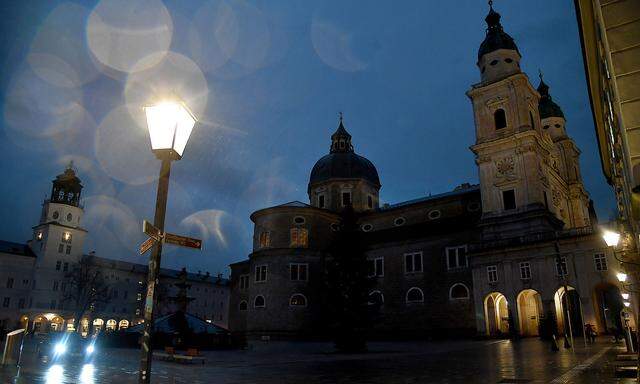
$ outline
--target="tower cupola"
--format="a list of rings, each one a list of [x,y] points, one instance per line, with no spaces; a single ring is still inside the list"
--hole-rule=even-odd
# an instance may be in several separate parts
[[[339,210],[350,204],[355,210],[369,210],[378,208],[378,192],[380,188],[380,180],[376,169],[371,161],[355,153],[352,143],[351,136],[344,127],[342,114],[341,113],[338,127],[331,137],[330,153],[319,159],[314,166],[311,172],[308,187],[308,192],[311,204],[319,208]]]
[[[562,110],[553,100],[549,92],[549,87],[543,80],[541,72],[540,75],[540,82],[537,88],[538,93],[540,94],[538,109],[543,128],[554,140],[566,136],[565,125],[566,121]]]
[[[478,60],[477,64],[481,72],[481,82],[486,83],[493,82],[502,79],[520,71],[519,63],[521,56],[515,43],[512,37],[505,32],[500,22],[501,16],[492,7],[492,1],[489,1],[490,9],[485,19],[487,26],[487,30],[485,38],[481,44],[478,53]]]
[[[73,161],[71,161],[62,174],[57,175],[56,178],[52,181],[51,202],[75,206],[79,206],[81,191],[83,187],[80,180],[76,175],[76,173],[73,167]]]

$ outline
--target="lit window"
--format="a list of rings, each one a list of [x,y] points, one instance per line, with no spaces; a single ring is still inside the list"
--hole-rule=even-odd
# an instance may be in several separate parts
[[[594,257],[595,267],[597,271],[607,271],[608,269],[606,257],[604,253],[599,253],[594,255]]]
[[[261,265],[255,267],[255,282],[265,282],[267,279],[267,265]]]
[[[423,268],[422,263],[422,252],[417,252],[413,253],[408,253],[404,254],[405,262],[405,273],[411,273],[422,272]]]
[[[556,272],[558,276],[568,275],[567,270],[566,258],[565,257],[561,257],[560,256],[559,261],[557,257],[555,261],[556,263]]]
[[[447,263],[447,267],[449,270],[453,269],[464,268],[468,266],[466,251],[467,250],[466,246],[457,246],[453,247],[446,247]]]
[[[516,209],[515,192],[512,188],[511,190],[506,190],[502,192],[503,200],[503,204],[504,210],[512,210]]]
[[[139,316],[141,312],[140,309],[136,309],[135,312],[135,314]]]
[[[304,263],[293,263],[289,265],[290,267],[290,279],[293,281],[307,281],[308,279],[308,264]]]
[[[38,232],[36,236],[37,240],[42,240],[43,238],[43,234],[42,232]]]
[[[308,233],[307,229],[295,227],[290,229],[290,246],[293,247],[306,248],[308,245]]]
[[[270,246],[270,232],[264,231],[265,232],[261,232],[259,238],[259,244],[260,248],[265,248]]]
[[[421,289],[416,287],[412,287],[407,291],[406,298],[406,302],[409,303],[421,303],[424,301],[424,297],[423,293]]]
[[[254,307],[257,308],[262,308],[266,306],[265,298],[261,295],[259,295],[255,297],[254,302]]]
[[[301,294],[295,294],[291,296],[289,303],[290,306],[305,306],[307,305],[307,301],[305,296]]]
[[[141,301],[142,299],[142,295],[141,293],[137,293],[137,301]]]
[[[72,237],[72,236],[71,232],[64,232],[62,236],[62,242],[67,243],[71,243]]]
[[[454,300],[461,299],[468,299],[470,295],[469,294],[469,289],[464,284],[460,283],[455,283],[450,289],[449,295],[450,299]]]
[[[493,265],[491,266],[487,266],[487,274],[489,283],[494,283],[498,281],[498,277],[497,266]]]
[[[523,280],[527,280],[531,279],[531,270],[530,263],[528,262],[522,262],[519,264],[520,270],[520,278]]]
[[[371,277],[380,277],[384,276],[384,258],[380,257],[381,258],[370,259],[367,261],[368,265],[368,276]]]

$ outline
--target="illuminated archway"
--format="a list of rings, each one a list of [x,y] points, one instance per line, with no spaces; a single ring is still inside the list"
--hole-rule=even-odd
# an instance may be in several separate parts
[[[51,331],[57,332],[61,332],[64,331],[64,320],[61,316],[56,316],[51,319],[50,323],[50,327]]]
[[[124,319],[120,321],[118,325],[118,329],[121,330],[125,329],[129,327],[129,321],[125,319]]]
[[[486,296],[484,302],[484,307],[486,327],[486,334],[492,336],[498,336],[508,334],[509,330],[509,312],[508,303],[505,296],[498,292],[493,292]]]
[[[541,298],[538,292],[532,289],[527,289],[520,292],[517,298],[518,313],[520,334],[523,336],[539,336],[539,318],[542,311],[542,303]]]
[[[114,331],[116,330],[117,322],[115,319],[109,319],[106,323],[106,331]]]
[[[93,333],[97,334],[98,333],[101,331],[104,325],[104,320],[103,320],[99,318],[95,318],[93,322]]]

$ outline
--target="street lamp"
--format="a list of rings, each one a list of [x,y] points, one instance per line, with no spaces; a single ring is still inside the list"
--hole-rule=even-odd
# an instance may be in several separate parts
[[[616,275],[617,279],[622,283],[626,282],[627,278],[628,277],[626,273],[620,272],[619,271]]]
[[[622,293],[621,295],[623,299],[624,300],[628,300],[630,296],[628,293]]]
[[[620,238],[620,233],[608,230],[604,230],[602,236],[606,244],[610,247],[614,247],[618,245]]]
[[[161,163],[161,168],[158,182],[156,203],[154,219],[154,225],[160,232],[164,232],[164,225],[168,193],[171,161],[181,159],[188,140],[194,126],[196,119],[182,103],[170,101],[166,101],[143,108],[146,115],[152,150]],[[158,283],[158,279],[161,261],[162,241],[157,241],[154,246],[148,263],[147,290],[144,311],[144,329],[141,350],[141,358],[139,376],[139,383],[146,384],[150,382],[152,354],[151,334],[153,326],[153,312],[156,301],[156,292],[155,288]]]

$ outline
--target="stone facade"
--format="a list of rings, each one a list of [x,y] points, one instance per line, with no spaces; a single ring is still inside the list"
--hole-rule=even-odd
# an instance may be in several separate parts
[[[356,154],[342,120],[331,138],[330,152],[314,165],[308,186],[309,204],[294,202],[257,211],[250,217],[254,224],[254,248],[248,259],[231,265],[230,330],[251,337],[265,336],[312,337],[323,335],[321,295],[323,265],[329,260],[327,251],[341,211],[350,204],[357,213],[365,241],[369,266],[376,283],[369,300],[383,304],[373,326],[374,335],[400,337],[492,335],[519,334],[526,336],[538,335],[546,319],[560,332],[570,329],[580,334],[584,323],[594,324],[600,333],[621,326],[620,310],[624,308],[615,274],[618,270],[613,253],[600,237],[597,221],[580,176],[579,149],[567,134],[563,112],[551,99],[548,86],[542,81],[536,90],[520,68],[521,55],[512,38],[503,31],[498,12],[489,9],[487,34],[477,55],[481,81],[466,92],[473,106],[476,142],[472,147],[479,173],[479,185],[463,184],[450,192],[391,205],[379,205],[380,177],[370,161]],[[305,272],[301,280],[300,264]]]

